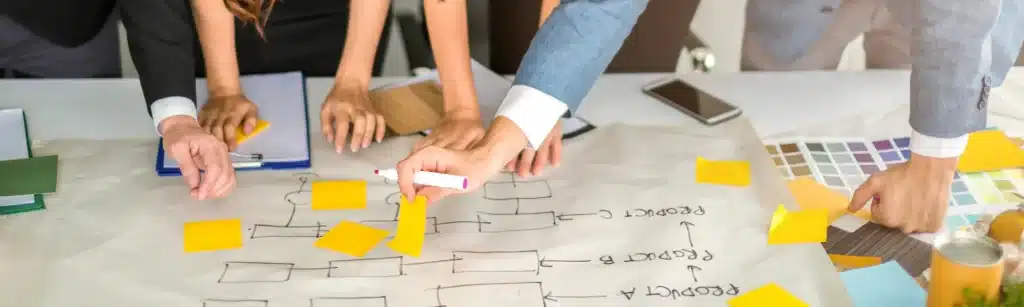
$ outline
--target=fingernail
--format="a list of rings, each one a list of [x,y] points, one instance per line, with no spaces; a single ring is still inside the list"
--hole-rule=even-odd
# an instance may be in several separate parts
[[[337,154],[341,154],[342,152],[342,150],[340,146],[336,146],[336,148],[335,149]]]
[[[371,143],[367,142],[363,144],[362,147],[363,149],[368,148],[368,147],[370,144]]]

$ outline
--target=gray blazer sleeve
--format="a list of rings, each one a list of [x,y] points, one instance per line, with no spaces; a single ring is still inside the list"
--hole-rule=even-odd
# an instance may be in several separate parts
[[[988,90],[993,84],[992,71],[993,59],[1007,57],[1006,52],[997,52],[993,47],[1001,44],[993,40],[1005,40],[1015,35],[1003,35],[993,31],[1000,12],[1001,0],[896,0],[890,2],[890,7],[902,15],[912,29],[911,50],[913,68],[911,76],[910,126],[920,134],[938,138],[952,138],[985,128]],[[1016,45],[1019,50],[1019,38]]]

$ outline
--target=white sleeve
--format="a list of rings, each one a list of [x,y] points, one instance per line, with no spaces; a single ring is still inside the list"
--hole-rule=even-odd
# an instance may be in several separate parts
[[[150,105],[150,109],[154,122],[154,126],[158,135],[160,135],[159,126],[164,119],[174,116],[183,115],[188,115],[195,119],[197,118],[197,109],[195,103],[189,98],[178,96],[171,97],[167,97],[157,100]]]
[[[911,137],[910,148],[913,153],[924,156],[936,158],[950,158],[957,157],[963,154],[967,146],[969,135],[966,134],[955,138],[940,138],[928,136],[913,130]]]
[[[523,132],[527,138],[529,147],[533,149],[539,148],[551,130],[568,109],[567,105],[561,101],[541,91],[525,85],[515,85],[510,89],[498,110],[496,116],[504,116],[516,124]]]

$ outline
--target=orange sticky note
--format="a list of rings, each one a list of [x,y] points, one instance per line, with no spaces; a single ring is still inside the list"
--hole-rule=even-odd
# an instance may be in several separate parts
[[[750,184],[750,167],[748,161],[718,161],[708,160],[698,156],[696,162],[696,183],[741,186],[746,186]]]
[[[833,264],[848,269],[853,269],[867,267],[881,264],[881,257],[865,256],[857,256],[833,254],[828,254],[829,257]]]
[[[331,210],[354,209],[365,209],[367,201],[367,182],[358,180],[350,181],[318,181],[312,183],[312,197],[311,210]]]
[[[409,256],[418,257],[421,253],[425,237],[426,221],[426,197],[417,195],[413,202],[409,203],[403,195],[400,201],[400,205],[398,219],[398,223],[395,238],[387,244],[391,249],[399,253]]]
[[[809,177],[801,177],[788,182],[788,186],[791,193],[793,194],[797,204],[802,210],[811,210],[822,209],[828,211],[828,223],[830,224],[843,215],[850,213],[848,210],[850,200],[846,196],[827,187],[817,182]],[[866,207],[853,214],[870,221],[870,212]]]
[[[770,283],[766,285],[728,300],[728,306],[733,307],[809,307],[809,305],[793,295],[780,286],[774,283]]]
[[[246,135],[240,125],[236,130],[236,140],[237,144],[241,144],[245,141],[257,135],[263,131],[270,126],[270,123],[261,119],[259,121],[258,119],[254,128],[250,134]]]
[[[957,168],[959,171],[967,173],[972,172],[981,172],[990,171],[1008,168],[1014,168],[1024,166],[1024,151],[1001,131],[997,130],[986,130],[971,133],[964,154],[960,156]]]
[[[779,205],[772,217],[768,238],[768,244],[784,244],[825,242],[827,238],[828,218],[828,211],[823,209],[804,210],[796,211],[787,211],[783,205]]]
[[[348,221],[342,221],[322,237],[314,242],[314,246],[347,254],[354,257],[363,257],[390,234],[388,231],[379,229]]]
[[[227,220],[216,220],[192,222],[185,223],[183,228],[184,252],[200,252],[218,250],[241,248],[243,239],[241,221],[237,219],[229,219]]]

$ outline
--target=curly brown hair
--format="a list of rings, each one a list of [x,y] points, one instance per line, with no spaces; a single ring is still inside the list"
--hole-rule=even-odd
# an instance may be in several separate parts
[[[223,0],[228,10],[245,24],[252,23],[261,37],[264,36],[263,28],[265,25],[272,9],[277,0]]]

